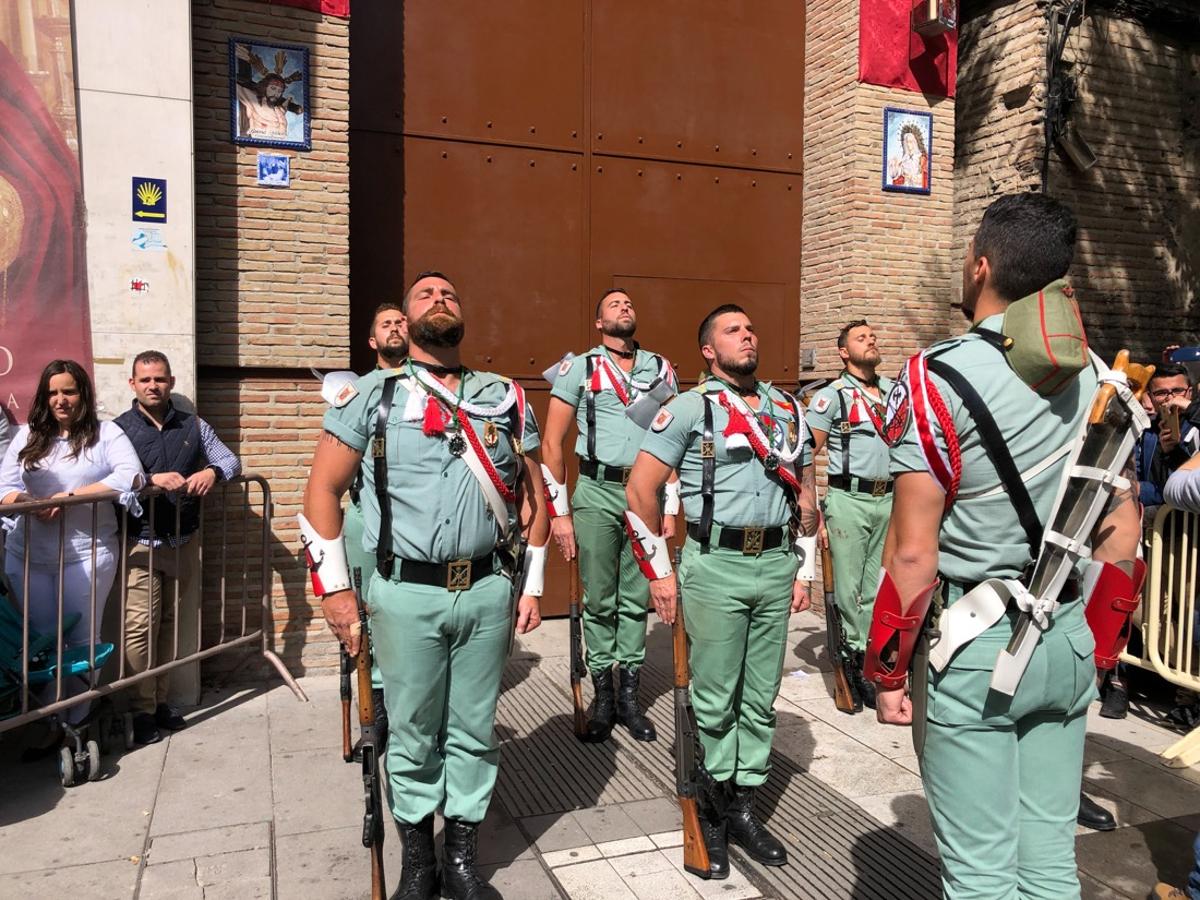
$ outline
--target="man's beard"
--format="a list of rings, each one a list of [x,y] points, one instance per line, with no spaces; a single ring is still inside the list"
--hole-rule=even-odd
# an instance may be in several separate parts
[[[408,346],[406,341],[403,341],[398,344],[393,346],[385,343],[379,346],[378,355],[389,362],[396,363],[405,358],[408,354]]]
[[[457,347],[463,339],[465,328],[464,321],[445,310],[434,308],[410,324],[410,339],[412,343],[423,348],[450,348]]]
[[[731,358],[725,358],[718,355],[717,362],[721,369],[726,372],[737,375],[751,375],[755,373],[757,368],[757,354],[741,361]]]
[[[848,357],[848,361],[855,366],[871,368],[877,366],[880,361],[880,357],[877,351],[865,351],[862,353],[849,352]]]
[[[613,322],[603,324],[601,330],[604,335],[623,339],[631,338],[636,333],[636,320],[631,320],[627,323],[619,319]]]

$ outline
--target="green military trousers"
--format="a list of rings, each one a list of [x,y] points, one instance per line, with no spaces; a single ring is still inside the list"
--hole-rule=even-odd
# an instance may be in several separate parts
[[[717,781],[731,780],[741,786],[757,786],[766,781],[776,718],[774,705],[780,685],[797,559],[784,547],[766,551],[756,557],[716,546],[716,526],[710,551],[702,554],[699,544],[690,538],[686,541],[679,572],[692,678],[691,695],[707,769]]]
[[[952,900],[1067,900],[1081,897],[1075,855],[1075,836],[1088,706],[1095,696],[1094,640],[1084,620],[1080,601],[1063,608],[1040,640],[1013,698],[988,689],[998,652],[1006,645],[1016,616],[1010,614],[958,653],[941,673],[929,670],[927,732],[920,767],[940,855],[944,895]]]
[[[598,672],[611,668],[614,662],[635,669],[642,665],[645,655],[645,640],[649,587],[633,556],[625,524],[626,498],[622,484],[600,481],[580,475],[572,497],[573,521],[578,549],[578,562],[584,597],[582,613],[589,671]]]
[[[451,592],[440,587],[389,581],[376,574],[372,579],[368,599],[376,661],[382,674],[389,725],[386,764],[390,787],[392,814],[399,820],[413,824],[440,809],[446,817],[479,823],[487,810],[497,774],[499,751],[494,732],[494,718],[512,627],[510,580],[499,574],[484,577],[464,591]]]
[[[364,525],[361,504],[355,503],[351,500],[346,506],[343,522],[343,538],[346,550],[348,567],[352,577],[356,568],[361,572],[362,588],[364,596],[377,564],[374,553],[368,551],[363,548],[363,537]],[[377,662],[373,662],[371,670],[372,688],[379,689],[384,686]]]
[[[882,549],[892,509],[892,494],[875,497],[870,493],[854,492],[830,487],[824,502],[824,511],[833,562],[835,599],[848,646],[855,651],[865,651],[878,585]]]

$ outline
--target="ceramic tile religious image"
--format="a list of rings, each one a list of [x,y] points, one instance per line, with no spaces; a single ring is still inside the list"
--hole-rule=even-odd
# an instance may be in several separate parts
[[[231,138],[237,144],[311,150],[308,74],[309,70],[309,51],[303,47],[262,42],[250,38],[236,37],[229,40],[230,74]]]
[[[932,136],[932,117],[930,113],[889,107],[884,109],[882,176],[882,187],[884,191],[929,194],[931,190]]]

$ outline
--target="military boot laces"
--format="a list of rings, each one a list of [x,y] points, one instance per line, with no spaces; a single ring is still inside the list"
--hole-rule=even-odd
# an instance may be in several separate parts
[[[616,713],[612,668],[597,672],[591,672],[595,695],[592,712],[588,725],[585,740],[589,742],[602,742],[608,739],[613,727]]]
[[[728,839],[743,848],[751,858],[762,864],[770,866],[783,866],[787,860],[786,849],[767,829],[753,812],[754,787],[738,786],[734,787],[726,817],[728,825]]]
[[[619,692],[617,700],[617,720],[628,729],[635,740],[647,742],[655,741],[657,737],[655,726],[644,714],[639,704],[640,670],[619,666]]]
[[[452,900],[502,900],[500,893],[480,878],[475,870],[477,849],[478,824],[455,819],[445,819],[445,838],[442,875],[442,884],[446,894]]]
[[[438,896],[439,892],[438,876],[433,834],[434,824],[432,814],[416,824],[396,821],[403,847],[401,876],[399,887],[389,900],[429,900]]]

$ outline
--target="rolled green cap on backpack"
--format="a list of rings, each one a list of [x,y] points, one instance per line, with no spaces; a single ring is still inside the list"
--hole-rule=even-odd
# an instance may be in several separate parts
[[[1089,362],[1087,338],[1072,287],[1064,280],[1057,280],[1036,293],[1009,304],[1003,318],[1002,333],[1006,338],[1006,356],[1010,366],[1023,382],[1043,397],[1059,393]]]

